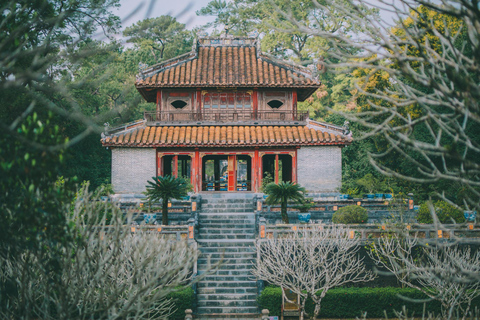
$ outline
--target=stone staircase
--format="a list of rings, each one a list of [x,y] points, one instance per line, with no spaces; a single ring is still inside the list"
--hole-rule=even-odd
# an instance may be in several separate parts
[[[256,301],[257,293],[257,284],[250,271],[256,258],[255,243],[255,233],[254,195],[237,193],[219,193],[217,194],[202,194],[202,205],[199,214],[199,227],[197,235],[197,240],[202,254],[198,261],[198,274],[203,274],[208,268],[208,256],[212,264],[222,261],[218,269],[200,281],[197,286],[197,311],[194,319],[259,319],[259,313]]]

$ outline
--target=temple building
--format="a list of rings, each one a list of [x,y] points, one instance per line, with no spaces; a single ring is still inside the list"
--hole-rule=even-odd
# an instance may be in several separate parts
[[[102,137],[102,144],[112,151],[112,184],[116,193],[140,193],[145,190],[146,182],[154,176],[165,175],[184,176],[190,180],[195,192],[260,192],[263,178],[267,177],[275,182],[286,181],[297,182],[311,192],[333,192],[341,186],[341,148],[350,143],[351,138],[343,134],[341,127],[309,120],[307,112],[297,111],[297,102],[306,100],[321,85],[311,69],[280,61],[260,51],[258,39],[226,36],[218,38],[205,37],[196,40],[192,51],[140,71],[135,86],[147,102],[154,102],[157,109],[153,112],[145,112],[143,120],[110,130]]]

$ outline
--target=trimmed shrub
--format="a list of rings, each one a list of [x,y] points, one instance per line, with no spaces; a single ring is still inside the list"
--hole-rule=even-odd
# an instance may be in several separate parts
[[[367,223],[368,217],[367,210],[360,206],[354,205],[342,207],[335,212],[332,217],[332,223],[348,224],[352,224]]]
[[[185,319],[185,309],[194,309],[194,300],[195,298],[193,289],[190,287],[185,288],[185,289],[171,293],[167,297],[167,299],[172,299],[174,306],[174,313],[167,318],[170,320],[181,320]]]
[[[463,211],[450,204],[445,201],[438,201],[433,204],[438,218],[441,223],[453,223],[452,218],[456,223],[460,223],[465,221]],[[433,221],[430,210],[428,206],[428,202],[424,202],[420,207],[417,216],[417,221],[420,223],[433,223]]]
[[[395,288],[391,287],[375,288],[340,288],[330,289],[322,301],[320,314],[322,318],[344,318],[353,319],[357,317],[361,317],[366,311],[366,318],[385,318],[385,312],[389,318],[395,317],[394,311],[401,311],[404,305],[406,307],[409,317],[413,313],[415,317],[421,316],[423,312],[423,303],[409,302],[401,299],[401,296],[411,299],[415,299],[419,300],[428,298],[424,294],[414,289],[408,288]],[[282,299],[282,293],[281,288],[272,286],[264,289],[258,299],[259,309],[268,309],[271,316],[280,316]],[[426,312],[432,312],[439,315],[442,307],[438,301],[429,301],[426,305]],[[309,298],[306,303],[306,312],[313,315],[314,307],[314,302]],[[472,309],[480,307],[480,298],[476,298],[472,303]]]

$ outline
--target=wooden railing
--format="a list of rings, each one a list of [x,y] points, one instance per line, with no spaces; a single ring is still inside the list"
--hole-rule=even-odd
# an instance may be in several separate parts
[[[290,121],[305,122],[308,118],[308,112],[302,112],[262,111],[253,112],[249,110],[210,109],[208,110],[202,110],[201,112],[189,111],[178,111],[172,112],[168,111],[156,112],[144,112],[144,119],[148,122],[158,122],[162,123],[181,122],[200,122],[204,121],[209,122],[235,122],[258,121],[268,121],[277,122]]]

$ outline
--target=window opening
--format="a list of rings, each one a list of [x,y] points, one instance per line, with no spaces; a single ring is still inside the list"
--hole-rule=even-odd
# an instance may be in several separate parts
[[[171,104],[174,108],[179,109],[180,109],[184,108],[187,104],[188,103],[182,100],[176,100],[171,103]]]
[[[267,103],[271,108],[277,109],[281,107],[284,103],[282,101],[276,100],[272,100]]]
[[[238,156],[237,157],[237,163],[236,167],[237,173],[237,186],[236,190],[239,191],[251,191],[251,156],[240,155]]]

